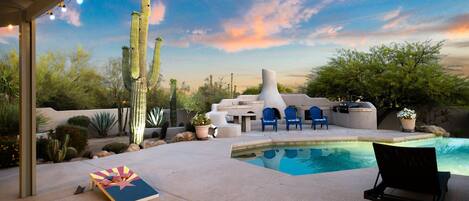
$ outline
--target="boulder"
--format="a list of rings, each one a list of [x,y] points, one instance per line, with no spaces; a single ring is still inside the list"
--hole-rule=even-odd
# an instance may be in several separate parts
[[[174,142],[186,141],[190,141],[195,140],[195,133],[187,131],[188,132],[184,132],[176,134],[174,138],[171,140]]]
[[[127,149],[126,152],[130,152],[139,151],[140,149],[139,145],[135,144],[130,144]]]
[[[450,135],[449,131],[448,133],[444,128],[438,126],[432,125],[425,125],[417,127],[417,131],[422,132],[436,134],[434,135],[440,136],[449,137]]]
[[[165,144],[167,143],[163,140],[161,140],[157,138],[152,138],[154,139],[150,139],[144,140],[143,144],[143,148],[145,149],[151,147],[158,146],[164,144]]]
[[[94,158],[98,157],[99,158],[100,158],[112,155],[115,153],[113,152],[104,151],[100,151],[96,153],[93,157]]]

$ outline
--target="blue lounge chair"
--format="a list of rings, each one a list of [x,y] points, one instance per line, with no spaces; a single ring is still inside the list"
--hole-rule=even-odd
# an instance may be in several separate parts
[[[328,120],[327,116],[326,116],[322,114],[322,110],[318,107],[316,106],[312,106],[309,110],[311,119],[312,121],[312,126],[316,131],[316,124],[320,124],[322,128],[325,123],[327,130],[328,128]]]
[[[263,117],[261,118],[262,124],[262,131],[264,131],[266,125],[272,125],[274,130],[277,131],[277,120],[274,109],[272,108],[267,108],[269,107],[265,108],[264,107],[263,113]]]
[[[284,110],[285,114],[286,126],[287,131],[289,130],[290,126],[290,124],[295,125],[297,129],[299,124],[300,127],[300,130],[302,130],[302,123],[301,118],[298,118],[297,113],[297,109],[293,107],[288,107]]]

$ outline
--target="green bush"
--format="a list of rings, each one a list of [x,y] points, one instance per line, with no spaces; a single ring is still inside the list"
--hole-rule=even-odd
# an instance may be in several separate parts
[[[64,160],[68,161],[78,156],[78,151],[73,147],[67,147],[66,155]]]
[[[0,137],[0,168],[5,168],[15,166],[17,166],[19,161],[19,146],[18,141],[16,136],[7,136],[9,137],[3,136],[5,137]]]
[[[80,126],[85,128],[89,128],[88,127],[91,121],[89,117],[82,115],[78,115],[80,116],[75,116],[68,119],[67,123],[71,125]]]
[[[40,159],[49,160],[48,157],[47,150],[47,146],[49,139],[45,138],[41,138],[36,141],[36,158]]]
[[[113,142],[106,145],[102,148],[102,150],[110,152],[113,152],[117,154],[124,152],[128,147],[128,144],[117,142]]]
[[[7,135],[15,135],[15,136],[19,134],[19,117],[20,119],[18,104],[7,103],[5,104],[1,103],[3,104],[0,104],[0,135],[6,136]]]
[[[84,128],[79,126],[69,125],[61,125],[56,128],[55,137],[57,139],[61,141],[61,143],[64,143],[65,137],[67,134],[71,137],[70,138],[69,146],[74,147],[79,153],[83,151],[87,144],[88,137],[88,133],[87,129]]]

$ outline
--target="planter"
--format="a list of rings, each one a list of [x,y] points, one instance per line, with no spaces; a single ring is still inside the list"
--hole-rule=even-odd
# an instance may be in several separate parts
[[[415,130],[415,125],[416,119],[405,119],[401,118],[400,120],[403,132],[414,132]]]
[[[208,139],[208,134],[210,126],[211,125],[205,125],[201,126],[195,126],[196,134],[197,138],[200,139],[204,140]]]

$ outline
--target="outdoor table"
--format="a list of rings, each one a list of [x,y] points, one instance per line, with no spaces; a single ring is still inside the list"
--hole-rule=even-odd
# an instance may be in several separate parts
[[[247,132],[251,131],[251,118],[255,117],[257,115],[253,113],[244,113],[242,114],[231,114],[228,116],[233,116],[233,119],[234,123],[239,124],[241,124],[241,131],[243,132]]]

